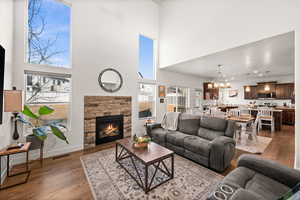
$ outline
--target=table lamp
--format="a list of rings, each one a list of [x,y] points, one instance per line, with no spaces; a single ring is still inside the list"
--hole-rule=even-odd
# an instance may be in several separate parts
[[[17,127],[17,119],[19,112],[21,112],[23,108],[22,95],[22,90],[16,90],[16,87],[13,87],[13,90],[5,90],[4,93],[4,112],[9,112],[13,113],[13,117],[15,124],[13,135],[13,139],[16,140],[20,139],[19,138],[19,135]]]

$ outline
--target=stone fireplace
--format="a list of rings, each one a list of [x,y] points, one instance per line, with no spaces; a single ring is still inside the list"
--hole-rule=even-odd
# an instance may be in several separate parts
[[[93,147],[97,145],[123,138],[124,137],[131,137],[131,130],[132,102],[131,97],[113,96],[85,96],[84,99],[84,147],[85,149]]]

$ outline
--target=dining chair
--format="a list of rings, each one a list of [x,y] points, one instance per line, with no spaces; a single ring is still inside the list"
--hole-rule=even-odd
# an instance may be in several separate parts
[[[262,128],[262,126],[270,126],[271,128],[271,132],[274,132],[275,130],[275,121],[273,115],[273,110],[268,108],[269,109],[260,109],[258,110],[259,126],[259,130],[263,129]]]
[[[227,114],[229,115],[227,116],[238,117],[240,116],[240,110],[238,109],[230,109]]]

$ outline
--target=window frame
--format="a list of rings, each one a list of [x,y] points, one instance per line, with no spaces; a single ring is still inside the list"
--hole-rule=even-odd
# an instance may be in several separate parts
[[[138,93],[137,97],[138,107],[139,105],[139,100],[140,90],[140,86],[141,84],[148,85],[152,85],[154,88],[154,92],[153,90],[154,94],[153,96],[154,100],[154,106],[152,116],[146,117],[141,117],[140,119],[139,114],[139,106],[137,110],[138,110],[138,119],[140,120],[151,119],[155,119],[157,114],[157,108],[156,110],[157,102],[157,85],[156,83],[144,82],[138,82]]]
[[[23,77],[24,75],[23,85],[24,83],[24,95],[23,93],[24,103],[26,105],[42,105],[61,104],[68,104],[69,106],[69,108],[67,114],[67,123],[68,131],[71,132],[72,122],[72,96],[73,92],[72,81],[72,76],[71,74],[63,73],[56,73],[52,72],[38,71],[24,70]],[[44,76],[59,76],[63,77],[68,78],[70,79],[70,83],[71,87],[70,93],[69,102],[56,102],[50,103],[52,102],[38,103],[30,103],[30,104],[26,102],[27,83],[27,79],[25,78],[26,74],[30,74]]]
[[[23,57],[23,61],[25,65],[32,66],[36,68],[40,67],[41,68],[46,68],[61,69],[69,71],[71,71],[73,67],[72,50],[72,40],[73,42],[72,33],[72,10],[72,5],[69,1],[65,0],[52,0],[61,3],[69,7],[70,9],[70,41],[69,52],[70,58],[69,56],[70,65],[67,67],[58,66],[47,64],[41,64],[29,63],[27,59],[28,43],[28,20],[29,14],[28,9],[29,1],[31,0],[26,0],[25,7],[25,12],[24,20],[25,18],[24,30],[25,34],[24,35],[24,44]]]
[[[158,58],[158,44],[157,39],[153,38],[155,37],[151,37],[148,35],[143,33],[139,33],[138,36],[138,40],[139,42],[140,36],[143,36],[152,40],[153,42],[153,71],[154,79],[152,79],[142,78],[138,76],[139,81],[143,82],[152,83],[156,82],[157,80],[157,70],[158,62],[157,64]],[[138,63],[138,74],[140,71],[140,66]],[[138,50],[138,56],[140,52],[140,51],[139,47]],[[138,48],[140,44],[138,41]]]

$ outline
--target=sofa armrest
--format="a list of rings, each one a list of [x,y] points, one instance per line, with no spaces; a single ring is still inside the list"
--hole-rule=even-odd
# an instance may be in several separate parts
[[[227,127],[225,131],[225,136],[233,138],[234,136],[234,135],[236,128],[236,122],[231,120],[228,120]]]
[[[248,168],[266,176],[279,182],[291,188],[295,186],[296,184],[300,182],[300,171],[299,171],[295,169],[289,168],[276,162],[269,160],[253,155],[243,155],[239,158],[238,163],[238,167],[242,166]]]
[[[229,166],[232,159],[235,153],[235,142],[232,138],[224,136],[220,136],[211,141],[210,157],[209,159],[210,163],[210,167],[216,170],[221,172],[223,171]]]
[[[161,124],[159,123],[154,123],[150,124],[147,124],[146,127],[147,135],[151,137],[152,137],[151,133],[153,129],[157,128],[161,128]]]

